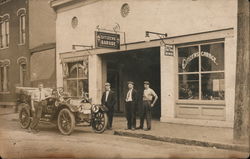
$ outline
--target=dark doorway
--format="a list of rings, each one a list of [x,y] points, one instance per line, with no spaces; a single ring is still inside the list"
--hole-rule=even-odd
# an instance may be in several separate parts
[[[111,83],[112,89],[116,92],[117,96],[117,105],[115,109],[116,112],[124,112],[124,98],[127,91],[127,81],[133,81],[135,84],[135,88],[141,95],[144,89],[143,83],[145,80],[150,81],[151,85],[152,90],[153,88],[159,97],[159,98],[155,106],[152,110],[152,117],[160,119],[161,106],[160,108],[161,103],[160,94],[160,47],[155,47],[157,48],[152,48],[136,50],[128,51],[124,52],[112,53],[103,55],[103,60],[107,61],[107,81]]]

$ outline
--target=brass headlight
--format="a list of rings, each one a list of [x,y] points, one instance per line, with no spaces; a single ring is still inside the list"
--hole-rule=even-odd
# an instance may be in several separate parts
[[[95,114],[96,113],[99,111],[99,107],[95,105],[92,106],[92,110]]]
[[[56,99],[55,104],[55,106],[58,107],[59,105],[59,103]]]

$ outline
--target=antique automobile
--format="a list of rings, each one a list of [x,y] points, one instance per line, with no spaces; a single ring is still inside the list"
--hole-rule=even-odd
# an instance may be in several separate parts
[[[92,128],[96,133],[100,133],[104,132],[107,126],[108,120],[107,113],[107,109],[104,105],[96,104],[92,104],[90,99],[88,98],[86,93],[82,93],[82,97],[78,98],[71,97],[64,92],[63,93],[63,89],[54,89],[54,90],[47,88],[43,88],[51,95],[41,102],[42,107],[42,115],[40,121],[43,122],[48,122],[56,124],[60,132],[65,135],[70,135],[73,131],[76,126],[92,126]],[[31,104],[31,94],[38,88],[24,87],[16,87],[16,93],[18,94],[18,98],[17,102],[19,109],[19,116],[20,124],[22,128],[27,129],[30,124],[32,119]]]

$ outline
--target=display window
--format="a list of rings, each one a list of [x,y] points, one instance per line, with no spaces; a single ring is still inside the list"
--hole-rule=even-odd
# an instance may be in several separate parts
[[[77,97],[82,96],[83,93],[88,93],[88,61],[87,59],[83,61],[73,62],[71,62],[67,63],[67,77],[65,78],[66,82],[66,89],[70,96]]]
[[[183,100],[225,100],[225,86],[224,81],[225,83],[224,66],[224,42],[217,42],[219,43],[202,44],[191,46],[178,47],[178,51],[178,99]]]

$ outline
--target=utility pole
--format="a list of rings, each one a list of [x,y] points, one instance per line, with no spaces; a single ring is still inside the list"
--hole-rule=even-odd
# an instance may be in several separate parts
[[[249,138],[250,128],[250,112],[250,57],[250,49],[249,51],[250,45],[250,25],[249,27],[250,18],[249,13],[250,9],[249,0],[238,0],[238,4],[237,25],[238,30],[237,31],[237,55],[236,76],[235,105],[234,128],[234,138],[235,142],[242,141],[249,144],[250,136]]]

